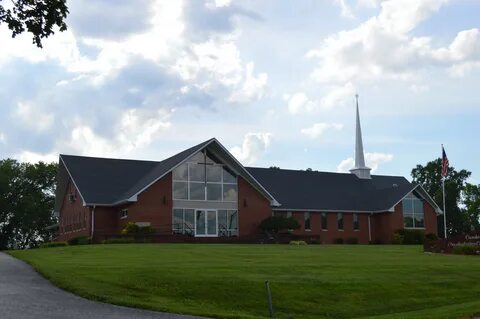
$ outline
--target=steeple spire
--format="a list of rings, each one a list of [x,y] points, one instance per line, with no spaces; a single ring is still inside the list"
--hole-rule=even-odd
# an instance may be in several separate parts
[[[366,179],[371,179],[370,172],[371,169],[365,166],[365,161],[364,156],[362,136],[360,120],[359,108],[358,101],[358,94],[355,95],[356,101],[356,132],[355,155],[355,164],[354,168],[349,171],[354,174],[359,178]]]

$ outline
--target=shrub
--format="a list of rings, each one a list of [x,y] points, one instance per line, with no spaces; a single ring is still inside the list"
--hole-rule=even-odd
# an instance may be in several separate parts
[[[344,239],[342,238],[336,238],[334,242],[336,243],[334,244],[344,244]]]
[[[67,242],[46,242],[41,244],[40,244],[39,248],[49,248],[58,247],[67,246]]]
[[[260,228],[264,231],[276,233],[287,230],[300,228],[300,225],[296,219],[292,217],[274,216],[270,216],[262,221],[260,225]]]
[[[102,244],[121,244],[134,243],[136,242],[134,238],[110,238],[112,239],[107,239],[102,241]]]
[[[346,244],[358,244],[358,238],[354,237],[349,237],[348,239],[347,237]]]
[[[480,247],[475,245],[469,244],[465,244],[467,245],[463,245],[455,246],[452,251],[454,254],[471,255],[475,255],[480,254]]]
[[[396,232],[395,232],[393,236],[392,244],[399,244],[397,245],[403,244],[404,238],[400,233]]]
[[[423,230],[413,229],[403,229],[395,231],[395,234],[399,234],[403,239],[401,243],[401,244],[405,244],[409,245],[412,244],[416,245],[419,244],[423,244],[425,239],[425,235]]]
[[[124,227],[121,232],[122,234],[127,235],[146,235],[155,233],[155,229],[151,226],[140,226],[135,223],[131,222],[128,222]]]
[[[432,233],[429,233],[425,235],[425,239],[430,241],[434,241],[438,240],[438,236],[436,234]]]
[[[382,244],[382,241],[380,239],[377,239],[369,241],[369,244],[374,245],[378,245]]]
[[[293,240],[288,243],[291,245],[306,245],[308,244],[304,241],[298,240]]]
[[[87,245],[92,243],[92,241],[90,237],[86,236],[80,236],[69,239],[68,242],[67,240],[68,245]]]
[[[321,243],[319,239],[310,239],[308,243],[309,244],[315,245],[319,245]]]

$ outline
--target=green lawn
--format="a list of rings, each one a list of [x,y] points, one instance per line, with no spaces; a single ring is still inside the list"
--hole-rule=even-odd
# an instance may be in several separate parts
[[[117,304],[172,312],[194,314],[220,318],[264,318],[268,316],[264,280],[270,281],[277,318],[467,318],[472,314],[480,311],[480,258],[475,256],[460,256],[424,254],[420,246],[377,246],[343,245],[332,246],[246,245],[133,244],[129,245],[99,245],[66,247],[10,252],[13,256],[23,259],[31,264],[56,285],[91,299]]]

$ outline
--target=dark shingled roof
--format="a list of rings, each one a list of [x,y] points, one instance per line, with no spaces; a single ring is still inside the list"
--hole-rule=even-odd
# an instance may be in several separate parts
[[[416,187],[403,177],[373,175],[371,179],[359,179],[353,174],[248,167],[244,168],[239,164],[242,170],[246,170],[254,179],[249,176],[243,176],[254,185],[261,185],[256,188],[262,191],[262,186],[267,192],[266,196],[282,205],[277,209],[306,210],[345,211],[375,212],[388,210]],[[60,166],[56,197],[55,210],[59,211],[66,188],[69,172],[86,205],[115,205],[126,201],[140,192],[193,154],[206,147],[213,147],[218,143],[217,152],[222,146],[214,139],[210,139],[162,161],[147,161],[88,157],[65,155],[60,155],[60,164],[66,164]]]
[[[65,155],[60,155],[71,176],[79,190],[84,200],[88,204],[112,204],[120,202],[133,196],[187,158],[195,153],[209,143],[212,140],[208,140],[160,162],[154,161],[149,161],[101,158],[77,156]]]
[[[345,173],[336,173],[280,169],[246,167],[247,169],[275,198],[281,205],[278,209],[341,211],[353,211],[366,212],[385,211],[391,208],[415,187],[403,177],[397,176],[387,176],[373,175],[371,179],[358,179],[355,174]]]

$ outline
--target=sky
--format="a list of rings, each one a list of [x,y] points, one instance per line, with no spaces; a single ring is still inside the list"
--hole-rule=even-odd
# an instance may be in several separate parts
[[[231,1],[227,0],[117,0],[114,7],[110,0],[69,0],[68,29],[45,40],[43,49],[35,48],[28,34],[13,38],[5,25],[0,25],[0,158],[15,158],[21,161],[58,161],[58,154],[161,160],[214,136],[245,165],[252,166],[344,172],[353,166],[355,121],[355,94],[358,92],[366,161],[374,174],[410,176],[411,168],[439,157],[444,144],[451,166],[472,171],[471,183],[480,183],[480,0],[474,0],[260,0]]]

